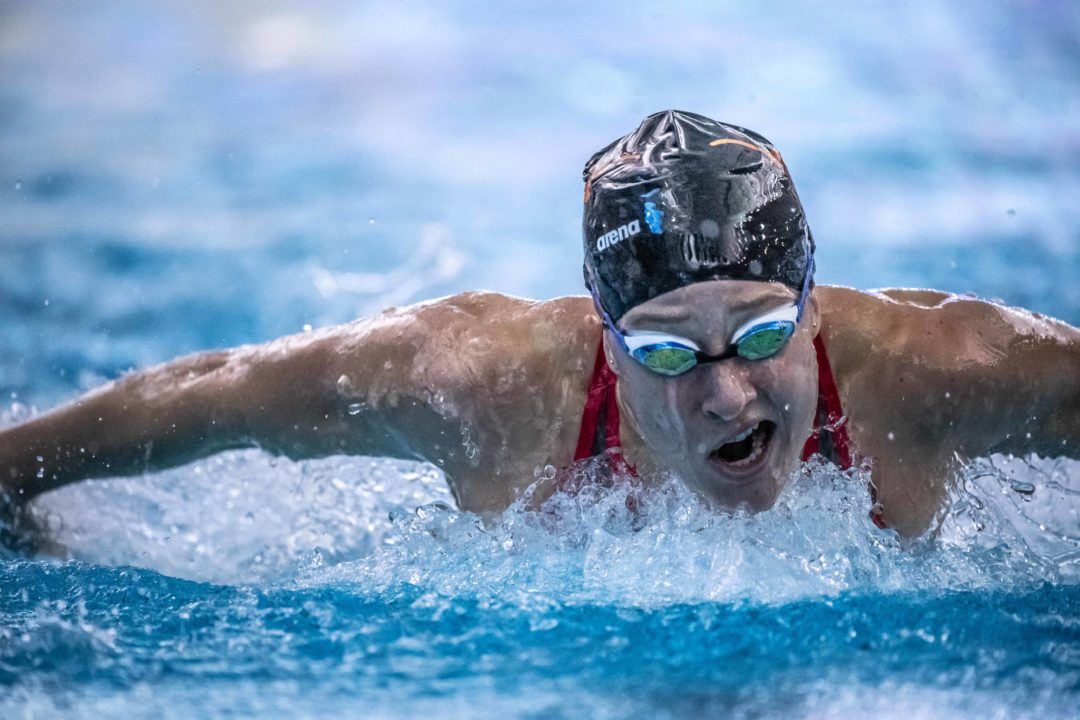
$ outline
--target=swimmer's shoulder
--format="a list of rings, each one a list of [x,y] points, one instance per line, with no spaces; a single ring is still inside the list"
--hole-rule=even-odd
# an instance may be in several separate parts
[[[843,286],[829,286],[821,285],[814,290],[827,324],[832,325],[839,321],[845,324],[853,322],[870,321],[878,322],[903,314],[906,310],[936,308],[953,301],[972,298],[934,289],[916,288],[886,288],[865,291]]]
[[[447,335],[456,337],[462,334],[468,339],[510,344],[506,351],[514,350],[544,353],[590,348],[589,353],[594,354],[600,338],[600,323],[590,298],[586,296],[568,296],[545,300],[536,300],[490,291],[470,291],[440,298],[403,309],[421,323],[431,336]],[[477,341],[481,346],[488,343]]]
[[[446,389],[445,400],[481,450],[476,462],[458,467],[442,466],[453,477],[460,502],[471,509],[504,507],[532,481],[536,467],[567,465],[572,461],[581,413],[602,333],[590,298],[578,296],[539,301],[491,292],[469,292],[438,299],[409,310],[424,329],[424,356],[429,357],[424,383]]]
[[[587,383],[600,341],[601,328],[590,298],[583,296],[562,297],[549,300],[535,300],[489,291],[469,291],[385,312],[382,317],[398,322],[404,318],[422,354],[434,358],[441,371],[454,374],[477,390],[496,388],[512,396],[518,389],[539,388],[581,376],[581,383]]]
[[[820,286],[816,292],[822,316],[822,331],[826,343],[845,345],[853,343],[864,347],[869,341],[876,347],[914,354],[924,361],[937,359],[943,362],[963,358],[967,352],[978,353],[990,347],[1004,347],[1017,341],[1037,337],[1054,338],[1058,340],[1080,340],[1080,331],[1064,322],[1038,313],[965,294],[918,288],[889,288],[867,291],[838,286]]]
[[[978,336],[981,342],[995,341],[979,328],[988,324],[987,315],[999,314],[990,304],[967,297],[931,289],[895,288],[865,291],[839,286],[821,286],[815,290],[821,314],[821,334],[832,365],[839,378],[853,382],[858,378],[868,379],[868,387],[879,386],[883,382],[902,382],[904,368],[922,368],[963,361],[965,339]]]
[[[870,292],[834,287],[822,288],[818,300],[822,318],[821,332],[845,407],[862,422],[881,421],[874,430],[885,432],[904,425],[921,436],[926,447],[941,443],[947,428],[955,435],[972,424],[959,419],[1003,416],[1002,407],[1046,405],[1052,396],[1074,397],[1080,390],[1073,378],[1080,377],[1080,330],[1066,323],[1031,311],[973,297],[930,290],[893,289]],[[966,436],[953,438],[972,447],[977,444]]]

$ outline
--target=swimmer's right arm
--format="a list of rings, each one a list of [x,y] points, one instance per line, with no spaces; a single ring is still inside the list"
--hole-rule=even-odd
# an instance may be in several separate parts
[[[411,317],[400,314],[283,338],[264,344],[188,356],[117,379],[61,407],[16,426],[0,429],[0,487],[17,503],[80,479],[136,474],[174,467],[223,450],[257,446],[295,459],[340,454],[360,454],[422,459],[423,438],[438,434],[441,420],[423,400],[412,365],[420,344]]]

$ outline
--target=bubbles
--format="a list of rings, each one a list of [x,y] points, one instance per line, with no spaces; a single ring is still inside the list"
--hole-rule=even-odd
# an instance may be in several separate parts
[[[547,464],[542,467],[538,466],[534,469],[533,475],[535,480],[545,480],[549,481],[555,479],[558,471],[553,465]]]
[[[273,458],[258,451],[229,452],[176,470],[141,477],[85,482],[48,494],[35,503],[37,512],[57,518],[55,539],[78,558],[108,565],[137,565],[184,578],[230,583],[288,582],[313,549],[319,548],[328,566],[375,551],[390,526],[388,515],[393,508],[411,508],[437,500],[451,500],[443,475],[433,468],[406,462],[339,457],[302,463]]]
[[[950,491],[948,510],[939,529],[940,541],[969,551],[959,559],[967,563],[983,561],[1008,576],[1019,574],[1050,581],[1074,583],[1080,580],[1080,491],[1073,489],[1080,474],[1080,461],[1061,458],[1050,460],[996,455],[967,463],[960,469],[956,484]]]
[[[472,467],[476,468],[480,467],[479,459],[481,454],[480,447],[477,442],[473,439],[473,428],[468,424],[462,424],[460,430],[462,438],[462,447],[464,448],[466,457]]]
[[[1010,489],[1022,495],[1026,500],[1030,500],[1032,495],[1035,493],[1035,485],[1029,482],[1014,480],[1009,485]]]
[[[997,458],[966,466],[937,534],[905,545],[893,532],[874,527],[866,475],[811,460],[798,472],[772,509],[755,515],[712,511],[673,477],[648,491],[627,481],[605,488],[592,482],[604,457],[576,465],[564,486],[581,488],[574,494],[559,492],[538,506],[526,492],[505,512],[480,516],[454,509],[445,483],[436,469],[406,462],[339,458],[297,464],[250,452],[227,454],[184,468],[150,477],[79,484],[42,497],[38,510],[56,519],[56,539],[80,557],[98,562],[148,566],[179,576],[223,582],[347,582],[364,587],[388,587],[409,576],[427,590],[468,597],[490,597],[525,588],[575,602],[612,602],[631,607],[711,600],[764,603],[852,593],[1007,587],[1032,581],[1059,581],[1080,576],[1080,538],[1076,538],[1077,494],[1068,489],[1080,473],[1076,461],[1026,461]],[[548,464],[533,471],[538,486],[556,479],[558,468]],[[306,560],[317,547],[324,561],[316,571]],[[467,456],[472,443],[467,434],[462,439]]]
[[[523,591],[548,594],[568,603],[613,603],[621,607],[650,607],[709,601],[773,604],[846,593],[923,592],[1013,587],[1062,577],[1053,562],[1011,534],[985,535],[985,527],[1008,527],[1001,515],[984,509],[977,543],[967,532],[904,544],[894,532],[874,527],[866,474],[856,471],[843,472],[825,462],[811,461],[799,472],[773,508],[760,514],[717,512],[709,509],[674,478],[648,491],[624,481],[612,487],[585,486],[574,495],[559,492],[534,510],[525,496],[503,513],[482,518],[442,504],[396,515],[383,545],[368,556],[308,574],[304,583],[349,582],[364,587],[391,588],[407,577],[411,586],[452,597],[494,598]],[[536,470],[537,479],[552,479],[553,466]]]

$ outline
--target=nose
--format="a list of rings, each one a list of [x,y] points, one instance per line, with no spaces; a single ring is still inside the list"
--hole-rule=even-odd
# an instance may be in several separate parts
[[[706,365],[701,368],[707,375],[706,395],[702,406],[704,413],[712,419],[725,422],[729,422],[739,417],[742,412],[757,396],[757,391],[751,379],[749,368],[730,362],[719,362]]]

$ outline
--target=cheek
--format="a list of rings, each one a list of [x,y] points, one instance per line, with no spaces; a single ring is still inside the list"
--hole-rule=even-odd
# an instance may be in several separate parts
[[[804,431],[808,432],[816,409],[817,395],[816,364],[812,342],[808,336],[798,338],[797,344],[793,344],[778,362],[766,364],[762,369],[759,387],[764,389],[774,407],[781,413],[790,427],[793,434],[798,434]]]
[[[681,383],[668,381],[640,367],[630,368],[620,368],[619,380],[625,408],[631,415],[634,423],[648,445],[655,449],[667,451],[681,449],[685,444],[685,428],[683,419],[687,411],[685,405],[687,401],[680,392]]]

